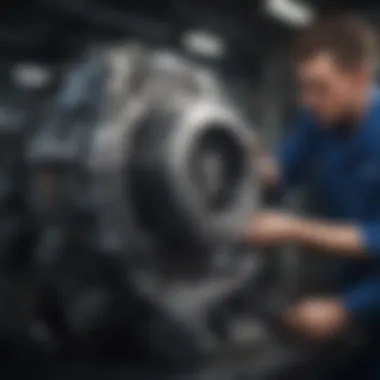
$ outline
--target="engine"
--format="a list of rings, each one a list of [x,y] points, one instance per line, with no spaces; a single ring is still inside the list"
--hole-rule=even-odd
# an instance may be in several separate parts
[[[244,118],[227,95],[221,80],[211,72],[171,52],[129,43],[110,47],[94,46],[66,70],[50,102],[48,111],[36,127],[17,135],[21,153],[15,170],[25,183],[18,204],[26,229],[23,265],[17,265],[17,284],[23,284],[18,294],[23,295],[22,329],[19,322],[16,327],[23,345],[42,353],[44,358],[59,360],[108,360],[134,363],[139,362],[162,368],[199,369],[225,355],[225,345],[255,343],[257,331],[250,337],[236,330],[232,318],[221,318],[220,305],[234,299],[257,270],[257,258],[252,253],[236,248],[237,237],[259,206],[258,184],[251,166],[248,142],[252,133]]]

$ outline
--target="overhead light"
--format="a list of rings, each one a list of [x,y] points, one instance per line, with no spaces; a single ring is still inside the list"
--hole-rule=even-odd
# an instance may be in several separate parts
[[[40,89],[48,85],[52,78],[52,74],[48,68],[44,66],[38,64],[28,63],[16,65],[11,72],[11,77],[14,83],[19,86],[30,89]]]
[[[224,56],[226,48],[224,40],[220,37],[210,32],[199,30],[192,30],[184,33],[182,37],[182,43],[186,50],[197,55],[208,58],[220,58]]]
[[[271,16],[276,18],[290,25],[297,27],[304,27],[308,26],[312,24],[315,18],[315,13],[313,9],[308,5],[298,0],[265,0],[264,4],[265,12]]]

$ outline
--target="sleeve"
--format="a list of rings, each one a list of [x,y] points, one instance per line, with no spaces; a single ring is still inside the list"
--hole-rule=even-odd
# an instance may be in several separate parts
[[[375,223],[370,223],[360,226],[361,236],[367,253],[371,256],[377,257],[380,256],[380,222],[373,222]]]
[[[343,296],[344,303],[350,314],[353,321],[356,326],[364,328],[370,328],[375,322],[377,325],[380,317],[380,267],[372,275],[357,285],[346,292]]]
[[[305,177],[310,167],[311,161],[314,153],[316,140],[316,129],[315,124],[311,117],[307,114],[303,113],[287,138],[281,147],[278,156],[278,161],[281,173],[281,185],[280,183],[281,192],[300,183]]]

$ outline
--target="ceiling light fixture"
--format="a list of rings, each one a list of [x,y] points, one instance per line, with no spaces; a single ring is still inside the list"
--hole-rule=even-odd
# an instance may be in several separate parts
[[[184,33],[182,37],[182,43],[186,50],[194,54],[207,58],[220,58],[224,56],[226,48],[224,40],[220,37],[210,32],[199,30],[191,30]]]
[[[298,0],[265,0],[264,4],[264,8],[265,12],[271,16],[280,20],[292,26],[299,27],[305,27],[313,23],[315,17],[315,13],[313,9],[307,4]]]

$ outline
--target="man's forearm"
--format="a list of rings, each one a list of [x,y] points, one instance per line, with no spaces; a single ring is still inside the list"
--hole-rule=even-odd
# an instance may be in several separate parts
[[[292,240],[296,243],[342,256],[355,257],[365,257],[366,255],[365,247],[363,241],[360,231],[357,227],[350,225],[335,225],[322,222],[305,220],[300,220],[296,229]]]

